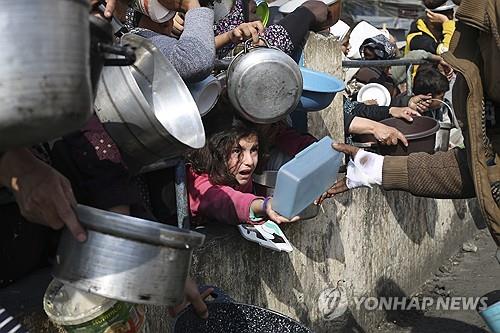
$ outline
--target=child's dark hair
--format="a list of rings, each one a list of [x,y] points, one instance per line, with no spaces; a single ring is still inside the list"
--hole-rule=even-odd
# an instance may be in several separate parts
[[[188,157],[188,160],[195,172],[199,174],[204,173],[208,174],[210,181],[215,185],[226,185],[234,187],[238,185],[237,180],[228,168],[228,163],[233,147],[237,145],[241,139],[251,136],[256,136],[258,139],[258,131],[250,124],[246,123],[241,120],[234,120],[233,124],[230,128],[214,133],[208,139],[204,148],[191,152]]]
[[[449,82],[445,75],[442,74],[436,66],[432,65],[423,65],[419,67],[413,82],[413,91],[415,95],[421,95],[431,94],[434,96],[438,94],[445,93],[449,90]]]

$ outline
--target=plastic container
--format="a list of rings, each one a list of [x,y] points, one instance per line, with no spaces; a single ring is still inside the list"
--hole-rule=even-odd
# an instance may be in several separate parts
[[[309,112],[322,110],[329,106],[333,100],[337,92],[339,92],[345,89],[345,85],[343,81],[333,76],[320,72],[315,71],[304,67],[300,67],[301,72],[303,79],[303,89],[297,109],[298,110]]]
[[[311,145],[296,155],[294,159],[282,166],[278,172],[272,205],[274,210],[283,216],[290,218],[294,217],[312,203],[336,181],[338,170],[342,161],[342,154],[334,150],[331,146],[333,142],[330,137],[326,137],[321,140]]]
[[[56,324],[61,326],[69,333],[107,333],[111,332],[134,333],[142,333],[145,320],[144,306],[117,301],[76,289],[64,284],[57,280],[53,280],[49,285],[45,293],[43,303],[44,309],[50,320]]]

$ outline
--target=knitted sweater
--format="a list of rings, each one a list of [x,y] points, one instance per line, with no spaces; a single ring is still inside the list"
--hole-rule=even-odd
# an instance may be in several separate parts
[[[215,59],[215,45],[212,27],[214,22],[214,15],[213,10],[206,8],[196,8],[188,11],[185,16],[184,30],[179,39],[160,34],[146,29],[134,29],[132,32],[151,40],[168,59],[184,80],[192,82],[196,82],[201,80],[208,76],[213,68]]]

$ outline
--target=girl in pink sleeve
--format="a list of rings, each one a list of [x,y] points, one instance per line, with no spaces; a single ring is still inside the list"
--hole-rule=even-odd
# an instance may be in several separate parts
[[[188,191],[190,211],[194,220],[213,220],[230,224],[239,224],[248,223],[257,218],[266,218],[278,223],[292,222],[275,212],[272,208],[272,197],[265,198],[254,195],[253,190],[252,176],[257,166],[259,159],[259,137],[256,129],[237,120],[230,129],[219,132],[212,135],[203,149],[193,152],[189,158],[190,163],[188,167]]]

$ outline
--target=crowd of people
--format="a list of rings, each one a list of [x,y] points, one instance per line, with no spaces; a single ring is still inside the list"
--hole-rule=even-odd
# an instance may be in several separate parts
[[[419,153],[404,157],[385,157],[347,145],[337,144],[334,148],[352,156],[347,175],[318,200],[318,204],[327,198],[360,186],[380,185],[387,190],[404,190],[420,196],[440,198],[465,198],[477,196],[493,236],[500,247],[500,179],[496,166],[497,138],[498,130],[494,122],[486,120],[483,100],[491,100],[495,105],[499,95],[494,60],[500,49],[497,25],[500,4],[499,0],[464,0],[458,9],[459,1],[423,0],[427,13],[413,23],[402,48],[386,29],[366,28],[367,22],[356,23],[352,18],[341,16],[341,1],[305,1],[287,15],[275,14],[265,26],[258,16],[254,0],[235,0],[231,9],[223,18],[214,21],[213,3],[202,0],[158,0],[163,6],[177,13],[165,22],[157,22],[123,0],[108,0],[103,17],[109,19],[113,15],[123,23],[128,32],[149,39],[167,58],[185,82],[198,82],[212,73],[216,59],[227,57],[242,42],[251,38],[254,44],[261,43],[260,37],[298,61],[309,31],[326,33],[341,19],[350,29],[340,37],[345,58],[366,60],[427,59],[426,65],[413,66],[411,89],[406,83],[406,67],[367,66],[357,70],[345,69],[344,126],[347,143],[355,143],[357,135],[372,134],[379,143],[386,145],[409,144],[402,132],[379,121],[392,117],[413,121],[415,117],[428,116],[442,123],[458,124],[447,151],[431,154]],[[58,230],[65,225],[78,241],[86,241],[86,234],[73,210],[76,202],[119,213],[174,224],[176,211],[173,186],[173,170],[167,169],[138,175],[131,173],[117,145],[95,114],[81,130],[66,135],[50,145],[46,143],[4,152],[0,155],[0,177],[1,253],[3,268],[0,277],[0,287],[6,287],[40,267],[46,266],[57,245]],[[212,111],[203,118],[206,134],[205,148],[190,151],[186,156],[187,185],[190,215],[195,226],[216,221],[232,225],[261,223],[270,220],[278,224],[299,221],[300,216],[289,219],[273,210],[273,200],[251,180],[254,173],[277,169],[319,138],[299,131],[289,117],[270,125],[255,124],[240,118],[228,99],[222,96]],[[391,96],[390,105],[377,105],[377,101],[358,99],[359,90],[368,83],[379,83]],[[187,281],[186,294],[201,316],[206,317],[206,308],[193,282]],[[91,0],[91,15],[100,15],[97,8],[101,1]]]

